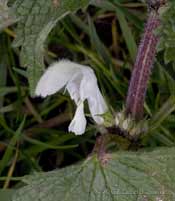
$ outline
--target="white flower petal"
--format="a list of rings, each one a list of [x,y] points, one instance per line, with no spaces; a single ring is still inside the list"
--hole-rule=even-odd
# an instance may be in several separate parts
[[[55,93],[65,86],[66,84],[77,71],[79,71],[80,67],[75,63],[71,62],[67,60],[62,60],[60,61],[55,63],[50,66],[43,75],[40,79],[37,85],[35,92],[36,95],[39,96],[45,97],[48,95],[54,94]]]
[[[87,98],[88,101],[89,109],[92,116],[96,123],[100,124],[103,123],[103,118],[99,116],[107,111],[107,107],[103,97],[98,87],[97,80],[94,71],[90,67],[82,65],[66,60],[62,60],[51,65],[46,71],[39,81],[37,85],[35,93],[36,95],[44,97],[55,93],[65,86],[69,93],[71,97],[75,102],[77,104],[77,108],[74,117],[69,126],[69,131],[71,131],[78,135],[84,134],[86,126],[86,121],[84,113],[84,102]]]
[[[89,96],[91,96],[95,93],[96,93],[97,80],[95,75],[93,71],[93,70],[88,67],[82,70],[83,75],[80,87],[80,94],[81,100],[84,100],[89,98]]]
[[[76,73],[68,83],[66,87],[66,88],[68,91],[71,97],[71,99],[73,99],[77,105],[80,99],[80,85],[82,77],[82,73],[80,72],[81,73]]]
[[[84,111],[84,104],[82,101],[78,106],[76,111],[74,117],[69,126],[69,132],[73,132],[77,135],[82,135],[85,131],[86,125],[86,121]]]
[[[94,120],[97,124],[102,124],[104,121],[105,120],[101,117],[99,116],[103,114],[107,111],[107,106],[99,90],[99,93],[97,89],[97,93],[95,97],[89,97],[88,100],[89,109]]]
[[[103,97],[97,85],[96,88],[96,89],[94,94],[88,98],[88,102],[90,110],[92,115],[101,114],[105,113],[107,110],[107,106]]]
[[[103,97],[98,87],[97,80],[95,75],[92,69],[87,69],[85,70],[87,71],[83,70],[83,76],[84,74],[80,87],[80,94],[81,100],[83,100],[87,99],[88,101],[89,108],[92,116],[96,123],[101,124],[104,122],[103,118],[99,116],[107,111],[107,106]]]

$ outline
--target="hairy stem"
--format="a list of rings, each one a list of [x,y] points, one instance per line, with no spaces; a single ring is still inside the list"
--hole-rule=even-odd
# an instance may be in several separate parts
[[[151,70],[155,57],[156,51],[156,47],[159,40],[159,37],[155,35],[154,30],[155,32],[156,28],[160,25],[160,22],[158,12],[154,11],[156,10],[151,10],[147,22],[145,26],[144,34],[141,40],[141,42],[139,46],[137,55],[134,67],[131,78],[127,96],[126,105],[126,115],[130,114],[134,119],[139,120],[142,118],[143,114],[143,107],[147,88],[147,84],[150,76]]]

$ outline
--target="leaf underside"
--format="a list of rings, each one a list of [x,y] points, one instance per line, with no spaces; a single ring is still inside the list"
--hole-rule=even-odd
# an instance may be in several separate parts
[[[137,152],[119,152],[111,154],[105,154],[100,161],[95,154],[80,164],[75,165],[59,170],[46,173],[42,173],[25,177],[26,186],[18,190],[12,201],[68,201],[141,201],[145,200],[154,201],[170,201],[175,200],[175,173],[174,169],[175,165],[175,148],[163,148],[153,151],[135,153]]]
[[[38,81],[38,80],[43,72],[44,68],[44,43],[48,35],[53,28],[59,20],[69,13],[74,12],[81,8],[86,7],[88,4],[89,0],[60,0],[56,1],[52,0],[44,1],[46,0],[17,0],[14,5],[13,9],[17,15],[20,20],[17,27],[16,32],[17,36],[13,44],[14,47],[22,46],[21,51],[20,58],[22,67],[27,67],[28,71],[28,78],[30,86],[31,95],[34,95],[34,90]]]

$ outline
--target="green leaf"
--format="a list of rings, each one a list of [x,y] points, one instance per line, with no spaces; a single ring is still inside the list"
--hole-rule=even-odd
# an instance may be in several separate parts
[[[0,30],[1,30],[17,21],[17,19],[14,14],[13,10],[7,6],[8,0],[1,0],[0,3]]]
[[[168,99],[162,106],[153,116],[150,121],[149,127],[149,131],[147,132],[151,132],[158,128],[161,124],[175,109],[175,96],[171,95]]]
[[[1,87],[5,87],[7,82],[7,63],[8,57],[7,59],[7,54],[5,46],[7,45],[6,42],[5,38],[4,40],[4,35],[1,35],[0,41],[1,45],[0,54],[0,90],[1,92]],[[0,108],[3,107],[4,101],[4,97],[1,97],[1,94],[0,97]]]
[[[97,52],[101,58],[102,58],[106,65],[112,65],[111,62],[112,59],[111,58],[109,53],[107,49],[100,39],[96,31],[96,29],[94,25],[94,24],[89,16],[88,16],[89,32],[90,34],[91,44],[93,47]]]
[[[170,48],[166,48],[164,54],[164,60],[166,64],[170,62],[175,60],[174,56],[175,54],[175,47],[168,47]]]
[[[172,2],[168,1],[168,5],[163,8],[161,15],[161,25],[156,32],[160,37],[160,41],[157,50],[160,51],[164,50],[164,57],[165,63],[169,63],[170,62],[175,61],[174,53],[175,43],[175,7],[175,3],[173,0]]]
[[[139,201],[147,200],[151,201],[162,200],[173,200],[175,193],[175,173],[174,169],[175,163],[175,148],[162,148],[153,151],[131,152],[119,152],[111,154],[105,154],[99,158],[95,155],[91,156],[86,160],[80,164],[75,165],[62,169],[46,173],[38,173],[32,176],[25,177],[24,182],[28,185],[18,190],[12,200],[13,201],[58,201],[62,200],[67,201]]]
[[[132,33],[130,28],[128,24],[124,14],[121,8],[117,7],[119,8],[116,8],[116,14],[122,31],[123,35],[124,38],[129,52],[132,60],[134,61],[136,56],[137,48],[137,46]]]
[[[130,56],[132,60],[133,61],[134,61],[136,56],[137,50],[137,46],[133,35],[131,30],[129,26],[126,18],[128,17],[130,21],[134,22],[139,28],[143,28],[142,27],[138,19],[132,15],[125,9],[120,5],[120,1],[117,1],[117,8],[115,5],[108,1],[103,1],[105,0],[98,1],[92,0],[91,3],[96,6],[102,8],[106,10],[116,11],[117,18],[119,22],[124,39],[129,52]]]
[[[8,163],[13,153],[13,150],[16,148],[14,147],[16,143],[19,139],[21,135],[22,130],[25,122],[25,118],[24,118],[19,127],[14,134],[14,135],[11,140],[2,158],[0,162],[0,175],[1,175],[4,169]]]
[[[33,139],[28,137],[24,137],[25,140],[29,142],[38,146],[40,146],[46,149],[64,149],[62,150],[67,149],[71,149],[76,147],[79,145],[74,144],[76,145],[64,145],[62,146],[54,145],[42,142],[38,140]]]
[[[54,1],[48,0],[50,1],[40,0],[17,0],[14,5],[13,8],[16,12],[20,20],[16,32],[17,36],[14,42],[14,47],[22,46],[20,55],[21,65],[28,68],[27,73],[28,71],[28,79],[30,85],[31,95],[34,95],[34,92],[37,82],[44,70],[44,43],[48,35],[57,23],[61,19],[68,14],[76,11],[81,8],[87,7],[89,0],[64,0]]]
[[[1,190],[0,188],[0,195],[1,201],[11,201],[12,197],[13,193],[14,195],[15,190]]]

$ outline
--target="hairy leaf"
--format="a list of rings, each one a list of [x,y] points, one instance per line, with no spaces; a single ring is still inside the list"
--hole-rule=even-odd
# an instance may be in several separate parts
[[[175,200],[175,173],[174,169],[175,163],[175,148],[162,148],[154,151],[130,152],[121,152],[110,154],[105,154],[99,159],[95,154],[80,164],[74,165],[63,169],[45,173],[39,173],[32,176],[25,177],[24,182],[28,184],[21,189],[18,190],[12,201],[61,201],[59,200],[67,201],[142,201],[146,200],[153,201],[159,200],[166,201]]]
[[[14,13],[11,8],[9,8],[7,4],[8,2],[8,0],[1,0],[0,3],[0,30],[1,30],[10,25],[14,23],[14,21],[15,23],[17,19],[14,14]]]
[[[18,24],[17,31],[16,29],[17,36],[14,42],[14,47],[22,46],[20,58],[21,60],[21,65],[28,67],[28,79],[30,84],[31,94],[34,95],[34,91],[36,84],[42,73],[44,69],[44,43],[49,33],[59,20],[69,13],[77,11],[79,8],[83,8],[89,4],[89,0],[46,0],[48,1],[42,0],[17,0],[14,5],[13,8],[16,12],[21,21]]]

